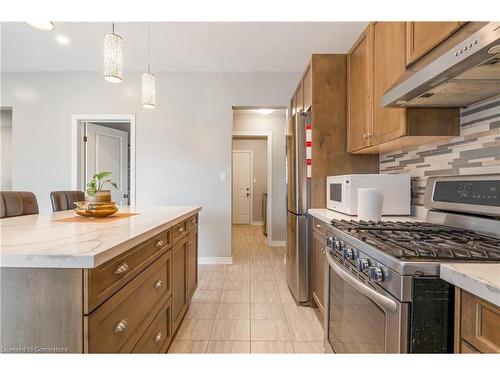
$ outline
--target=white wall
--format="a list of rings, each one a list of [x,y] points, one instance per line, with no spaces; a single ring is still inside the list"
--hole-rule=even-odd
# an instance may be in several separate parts
[[[272,155],[272,169],[273,173],[272,184],[272,241],[285,241],[286,235],[286,184],[285,180],[286,164],[286,148],[285,137],[286,113],[284,110],[276,111],[267,115],[262,115],[253,111],[244,111],[238,110],[234,112],[233,119],[234,122],[233,127],[235,131],[272,131],[273,150]],[[271,104],[266,105],[271,106]]]
[[[0,109],[0,152],[1,156],[0,171],[0,190],[7,191],[12,189],[12,179],[11,175],[12,165],[12,149],[11,145],[12,141],[12,111],[9,109]]]
[[[112,84],[103,80],[99,72],[69,73],[2,73],[2,106],[13,106],[13,190],[31,190],[37,195],[41,212],[50,212],[49,192],[53,190],[70,189],[70,122],[72,114],[136,114],[137,205],[177,204],[202,205],[203,210],[200,216],[200,257],[226,257],[231,255],[231,223],[230,180],[220,181],[221,171],[230,177],[232,129],[232,106],[285,106],[299,78],[299,73],[204,73],[163,72],[157,73],[157,108],[150,110],[140,107],[140,73],[127,73],[122,84]]]
[[[264,220],[262,202],[262,194],[267,191],[267,175],[268,171],[267,164],[268,163],[267,156],[267,139],[233,139],[233,151],[236,150],[252,151],[253,158],[252,163],[253,164],[252,169],[253,176],[252,187],[252,215],[251,222],[261,222]]]

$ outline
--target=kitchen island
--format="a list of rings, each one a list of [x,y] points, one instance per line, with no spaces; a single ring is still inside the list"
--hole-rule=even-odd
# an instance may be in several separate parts
[[[450,263],[440,265],[440,277],[455,286],[455,353],[500,353],[500,264],[468,263]]]
[[[174,333],[181,323],[197,284],[198,212],[202,209],[197,206],[160,206],[156,207],[120,207],[120,217],[104,219],[79,220],[71,210],[47,215],[31,215],[0,220],[1,240],[1,352],[74,352],[78,353],[119,352],[166,352]]]

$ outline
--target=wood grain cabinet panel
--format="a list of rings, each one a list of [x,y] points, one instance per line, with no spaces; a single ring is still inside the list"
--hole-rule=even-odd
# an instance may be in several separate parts
[[[171,258],[172,256],[172,323],[173,331],[176,331],[187,309],[188,303],[187,273],[188,257],[188,239],[185,235],[172,249]]]
[[[188,220],[186,220],[174,226],[172,230],[173,234],[173,239],[174,243],[180,239],[182,237],[187,234],[188,228]]]
[[[171,312],[171,299],[170,297],[158,313],[151,324],[136,345],[132,351],[134,353],[165,353],[172,339]]]
[[[312,104],[312,74],[311,67],[309,66],[304,76],[303,81],[303,105],[304,111],[308,111],[311,108]]]
[[[406,65],[410,65],[437,46],[460,28],[463,23],[457,21],[451,22],[406,22]]]
[[[373,110],[373,118],[372,129],[368,131],[369,145],[379,144],[405,135],[406,127],[406,123],[405,110],[401,108],[383,108],[380,103],[383,96],[400,77],[405,72],[405,22],[377,22],[373,24],[373,48],[374,53],[373,64],[373,97],[374,101]]]
[[[85,308],[85,313],[89,313],[137,275],[162,254],[172,246],[172,234],[171,230],[167,230],[149,240],[144,242],[121,255],[111,260],[96,268],[85,270],[86,280],[87,300],[87,304]]]
[[[494,305],[488,302],[463,290],[459,290],[459,314],[458,318],[460,322],[460,332],[456,342],[460,340],[464,340],[477,351],[483,353],[500,353],[500,307]]]
[[[170,293],[169,289],[170,265],[170,251],[169,251],[105,302],[88,317],[89,342],[89,353],[114,353],[122,351],[128,352],[135,342],[133,337],[139,335],[143,326],[147,327],[153,317],[150,313],[155,305],[162,300],[166,300]]]
[[[459,108],[383,108],[381,102],[382,96],[397,82],[406,71],[405,56],[405,42],[406,22],[376,22],[370,24],[351,49],[348,55],[348,134],[347,149],[349,153],[364,154],[377,154],[404,149],[434,142],[459,135],[460,117]]]
[[[312,261],[312,296],[315,304],[318,308],[321,318],[323,317],[324,311],[324,283],[325,277],[324,273],[325,261],[325,254],[326,238],[324,234],[317,230],[313,230],[313,238]]]
[[[364,148],[369,145],[368,134],[371,131],[373,122],[373,113],[372,108],[373,96],[373,25],[369,25],[350,50],[347,56],[347,77],[348,119],[347,150],[351,152]]]
[[[191,299],[197,287],[198,273],[198,231],[197,227],[193,227],[188,236],[188,242],[187,269],[187,283],[188,299]]]

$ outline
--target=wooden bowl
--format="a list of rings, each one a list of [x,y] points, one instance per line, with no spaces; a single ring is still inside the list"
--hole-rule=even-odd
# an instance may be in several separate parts
[[[79,215],[85,217],[90,217],[101,218],[110,216],[117,212],[118,208],[115,202],[99,203],[88,202],[82,201],[74,202],[77,207],[73,210]]]

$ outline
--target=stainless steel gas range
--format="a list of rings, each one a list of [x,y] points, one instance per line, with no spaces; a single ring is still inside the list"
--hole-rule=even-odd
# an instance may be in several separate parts
[[[329,265],[325,291],[325,347],[327,351],[341,353],[453,353],[454,297],[454,287],[438,277],[440,264],[444,262],[500,262],[500,175],[482,175],[478,176],[434,177],[427,180],[425,204],[429,209],[426,222],[381,222],[331,221],[326,247],[326,257]]]

